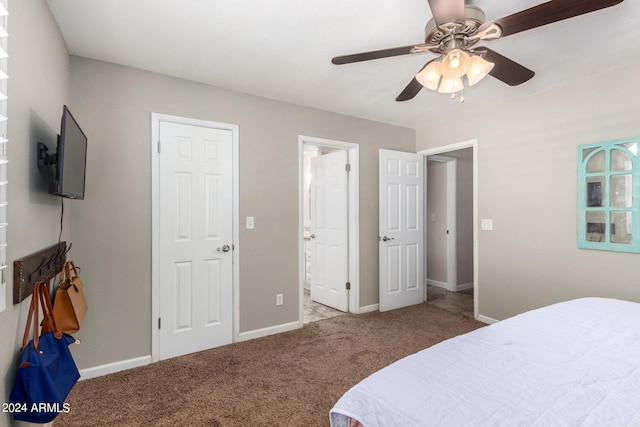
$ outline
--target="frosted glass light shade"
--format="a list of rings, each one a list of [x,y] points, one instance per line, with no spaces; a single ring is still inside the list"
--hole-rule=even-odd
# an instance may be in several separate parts
[[[441,75],[440,68],[440,63],[435,60],[431,62],[415,76],[416,80],[423,86],[431,90],[437,90]]]
[[[463,83],[461,78],[451,79],[447,79],[443,78],[438,89],[438,93],[451,93],[460,91],[464,88]]]
[[[481,80],[491,71],[495,64],[487,61],[481,57],[473,55],[470,60],[469,68],[467,72],[467,76],[469,83],[471,86],[475,84]]]
[[[460,78],[465,75],[470,65],[470,58],[467,53],[459,49],[453,49],[443,56],[442,62],[440,67],[440,71],[444,79],[455,79]]]

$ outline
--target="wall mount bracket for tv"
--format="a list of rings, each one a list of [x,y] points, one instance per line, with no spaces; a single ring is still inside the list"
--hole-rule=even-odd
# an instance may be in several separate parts
[[[57,152],[52,154],[48,153],[49,149],[44,143],[38,142],[37,145],[37,167],[43,167],[55,165],[57,161]]]

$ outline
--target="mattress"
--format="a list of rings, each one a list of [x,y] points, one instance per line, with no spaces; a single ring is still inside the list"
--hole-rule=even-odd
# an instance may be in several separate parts
[[[385,426],[640,426],[640,303],[602,298],[581,298],[530,311],[440,343],[396,362],[366,378],[343,395],[329,412],[332,427],[347,427],[356,420],[365,427]]]

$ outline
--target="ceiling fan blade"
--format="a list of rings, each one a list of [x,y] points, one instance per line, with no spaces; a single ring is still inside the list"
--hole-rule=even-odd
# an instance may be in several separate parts
[[[414,77],[400,94],[397,96],[396,101],[400,102],[409,100],[414,98],[420,91],[424,87],[417,81],[418,80]],[[419,72],[426,68],[428,64],[432,62],[438,58],[434,58],[423,66]]]
[[[414,98],[419,92],[423,87],[414,77],[401,93],[397,96],[396,101],[400,102],[410,100]]]
[[[428,0],[435,24],[439,27],[449,23],[464,25],[466,21],[465,3],[464,0]]]
[[[552,0],[533,7],[502,18],[497,19],[493,22],[499,25],[502,30],[502,37],[542,26],[616,5],[624,0]]]
[[[487,52],[483,55],[484,59],[495,64],[489,74],[493,77],[511,86],[519,85],[531,79],[536,74],[533,71],[515,62],[508,58],[503,56],[488,48],[484,47],[480,47],[473,50],[477,53],[481,53],[482,50]]]
[[[354,54],[339,56],[332,58],[332,63],[338,65],[346,64],[377,59],[403,55],[407,54],[411,54],[415,45],[406,46],[386,49],[366,52]]]

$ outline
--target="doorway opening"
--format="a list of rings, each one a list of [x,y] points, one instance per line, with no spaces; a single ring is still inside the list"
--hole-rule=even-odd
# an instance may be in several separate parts
[[[358,193],[358,162],[359,150],[357,144],[311,137],[299,136],[299,256],[300,310],[299,319],[302,324],[335,316],[347,312],[359,312],[359,296]]]
[[[427,172],[426,210],[425,215],[426,229],[427,302],[451,310],[457,311],[478,318],[477,243],[477,197],[477,171],[476,140],[419,152],[426,156]]]

